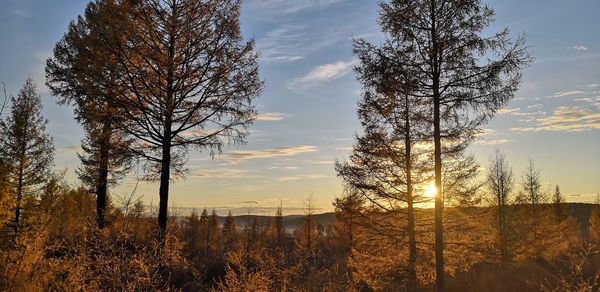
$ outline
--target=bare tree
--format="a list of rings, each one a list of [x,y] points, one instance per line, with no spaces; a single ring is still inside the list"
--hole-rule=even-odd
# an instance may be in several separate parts
[[[506,29],[490,36],[482,36],[483,30],[493,22],[493,11],[478,0],[445,1],[441,0],[393,0],[388,3],[382,3],[380,21],[383,31],[390,34],[397,40],[395,43],[397,50],[405,57],[396,59],[397,67],[416,75],[415,95],[428,102],[431,107],[431,123],[433,134],[432,140],[434,145],[434,174],[437,193],[435,203],[436,290],[440,291],[444,289],[444,256],[443,213],[444,201],[442,177],[442,144],[452,144],[463,145],[471,140],[477,129],[493,116],[495,112],[512,98],[520,82],[519,70],[530,61],[523,36],[514,41],[509,38],[509,33]]]

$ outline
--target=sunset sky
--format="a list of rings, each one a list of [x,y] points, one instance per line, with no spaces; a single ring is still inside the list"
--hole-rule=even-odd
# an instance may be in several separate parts
[[[361,89],[352,70],[354,63],[351,40],[358,36],[377,43],[382,37],[377,22],[377,0],[249,0],[243,2],[241,21],[243,36],[254,39],[261,54],[261,79],[265,80],[264,92],[255,103],[260,114],[251,131],[247,144],[238,148],[227,148],[212,160],[207,153],[192,153],[188,165],[190,171],[188,177],[171,185],[170,204],[178,207],[243,208],[253,207],[258,212],[274,213],[268,207],[279,206],[280,199],[288,213],[301,213],[304,199],[312,193],[321,212],[333,210],[332,200],[343,193],[341,182],[336,176],[333,162],[348,157],[354,134],[361,129],[356,116],[356,105]],[[496,12],[496,21],[487,32],[494,32],[508,26],[513,34],[525,33],[535,60],[523,73],[523,83],[515,99],[486,126],[485,135],[470,148],[483,168],[496,147],[506,154],[518,178],[522,175],[530,158],[540,170],[544,187],[548,191],[557,183],[569,202],[593,202],[600,189],[600,29],[600,0],[541,0],[535,1],[485,0]],[[72,107],[59,107],[44,85],[44,65],[55,44],[66,30],[68,23],[82,13],[88,1],[3,0],[0,9],[0,81],[5,82],[9,94],[16,94],[29,75],[37,82],[44,104],[44,115],[49,121],[49,132],[54,138],[56,150],[56,170],[68,168],[67,179],[76,184],[74,170],[79,163],[76,153],[83,133],[81,127],[74,121]],[[134,197],[155,205],[158,201],[158,184],[140,183]],[[134,174],[111,192],[118,197],[129,196],[136,182]]]

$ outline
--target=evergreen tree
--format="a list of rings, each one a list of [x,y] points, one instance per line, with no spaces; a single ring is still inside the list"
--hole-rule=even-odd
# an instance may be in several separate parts
[[[229,211],[224,223],[222,227],[222,232],[224,245],[223,246],[225,252],[229,251],[234,248],[237,238],[237,230],[235,220],[233,216],[232,215],[231,211]]]
[[[393,0],[381,4],[380,23],[384,32],[392,37],[397,58],[390,60],[402,71],[396,72],[397,76],[412,76],[411,80],[416,81],[412,94],[429,105],[432,136],[435,186],[437,191],[435,198],[436,289],[441,292],[444,288],[444,248],[443,215],[444,200],[442,156],[444,146],[455,146],[463,149],[472,139],[477,130],[514,96],[520,82],[519,70],[530,61],[523,37],[511,42],[507,29],[489,36],[482,36],[483,30],[493,22],[493,11],[478,0],[461,0],[453,1],[431,0]]]
[[[282,248],[285,237],[285,228],[283,222],[282,208],[280,205],[277,209],[274,221],[276,237],[276,241],[277,247]]]
[[[495,156],[491,157],[487,175],[487,186],[492,196],[491,199],[492,205],[496,208],[495,219],[493,226],[497,234],[496,247],[499,252],[500,264],[505,265],[511,261],[514,255],[512,250],[513,228],[512,224],[514,219],[511,215],[512,213],[510,209],[511,201],[510,195],[513,190],[514,186],[513,172],[504,155],[496,149]]]
[[[146,1],[107,1],[98,14],[86,18],[90,26],[92,36],[83,41],[94,49],[88,61],[93,70],[114,73],[120,89],[107,96],[110,106],[118,108],[123,117],[121,128],[134,138],[132,149],[147,161],[147,180],[160,180],[158,221],[160,238],[164,239],[167,226],[169,190],[170,180],[184,174],[187,155],[191,149],[204,150],[212,154],[219,153],[224,145],[238,145],[244,143],[248,128],[257,114],[252,102],[262,90],[262,83],[258,77],[258,57],[252,41],[245,42],[241,34],[239,19],[241,4],[239,0],[212,0],[206,1],[186,0]]]
[[[81,181],[96,194],[97,224],[99,228],[105,228],[105,215],[107,207],[109,186],[117,182],[127,172],[131,165],[130,138],[119,126],[122,122],[123,113],[117,108],[108,103],[109,98],[124,90],[118,81],[118,73],[92,62],[100,62],[95,58],[100,51],[97,44],[104,41],[107,33],[107,25],[94,20],[107,16],[102,14],[106,7],[115,4],[110,1],[98,1],[88,4],[85,14],[70,24],[67,32],[61,40],[55,45],[53,57],[47,60],[46,71],[47,85],[58,99],[59,104],[73,105],[77,121],[83,125],[85,134],[82,144],[83,154],[78,154],[82,164],[78,171]],[[114,64],[117,59],[105,57],[101,62]]]
[[[22,222],[22,217],[28,209],[26,202],[35,202],[41,194],[49,178],[54,156],[53,140],[46,131],[47,120],[42,117],[42,107],[40,95],[36,91],[36,87],[29,77],[17,97],[11,97],[11,109],[10,116],[2,124],[2,138],[0,149],[9,169],[7,177],[10,190],[15,200],[15,205],[13,221],[13,229],[16,234]]]
[[[526,170],[522,178],[523,195],[524,195],[525,202],[531,205],[534,210],[538,205],[546,202],[546,197],[541,188],[541,173],[540,169],[536,168],[534,164],[533,160],[530,159]]]

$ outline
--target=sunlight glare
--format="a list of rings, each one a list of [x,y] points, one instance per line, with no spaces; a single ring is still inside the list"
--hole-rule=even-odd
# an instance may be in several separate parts
[[[426,189],[425,194],[426,196],[431,198],[435,198],[437,191],[435,184],[432,184]]]

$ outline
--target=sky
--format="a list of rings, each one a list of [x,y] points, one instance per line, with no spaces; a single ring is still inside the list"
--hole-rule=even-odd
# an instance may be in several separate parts
[[[312,195],[319,213],[333,210],[332,201],[343,194],[342,184],[334,169],[334,162],[348,157],[356,133],[361,130],[355,110],[361,89],[352,69],[356,61],[352,54],[352,38],[362,38],[377,43],[383,38],[377,23],[378,11],[377,0],[245,0],[242,5],[241,28],[245,39],[254,39],[260,53],[260,74],[265,83],[264,93],[254,101],[260,114],[245,145],[235,148],[225,148],[222,154],[211,158],[208,153],[193,152],[188,162],[189,176],[171,185],[170,205],[180,210],[188,208],[215,208],[221,213],[232,210],[236,213],[273,214],[275,208],[281,204],[287,214],[302,214],[307,198]],[[508,26],[514,36],[524,32],[535,60],[523,73],[523,84],[514,99],[485,126],[485,134],[469,148],[484,170],[496,147],[505,153],[517,177],[521,177],[531,158],[540,170],[544,189],[549,191],[558,183],[568,202],[594,202],[600,187],[600,20],[600,0],[541,0],[533,1],[505,0],[483,1],[496,11],[496,22],[484,32],[491,33]],[[56,151],[55,170],[66,170],[66,181],[77,184],[74,172],[79,163],[76,155],[83,133],[81,127],[74,121],[72,108],[57,105],[44,84],[45,61],[66,30],[68,23],[82,13],[88,1],[2,0],[0,7],[0,78],[9,94],[17,94],[28,76],[35,80],[42,98],[49,131],[54,138]],[[159,185],[138,181],[135,169],[120,185],[110,191],[117,204],[129,198],[157,206]]]

